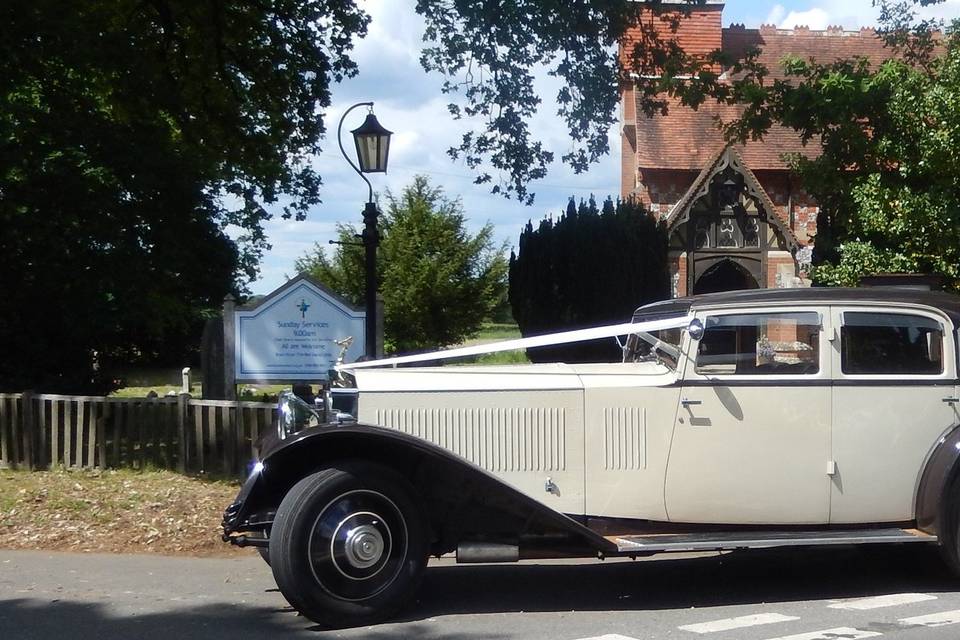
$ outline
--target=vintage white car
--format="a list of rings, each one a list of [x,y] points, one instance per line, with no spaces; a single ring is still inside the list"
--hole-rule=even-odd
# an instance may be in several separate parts
[[[455,552],[459,562],[507,562],[525,558],[636,556],[663,552],[844,544],[939,543],[949,564],[960,568],[960,431],[957,330],[960,325],[960,298],[942,293],[877,288],[757,290],[676,299],[639,308],[631,324],[517,342],[525,345],[626,334],[623,363],[397,368],[387,367],[420,357],[345,365],[342,374],[356,386],[335,391],[351,408],[334,422],[301,429],[296,402],[283,401],[279,429],[224,519],[224,539],[237,544],[263,547],[283,596],[305,616],[332,627],[366,623],[394,614],[415,591],[429,556]]]

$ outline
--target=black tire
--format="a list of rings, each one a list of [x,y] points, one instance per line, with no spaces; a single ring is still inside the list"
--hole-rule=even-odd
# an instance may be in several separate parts
[[[948,482],[941,498],[942,501],[938,525],[938,537],[941,556],[950,570],[958,577],[960,577],[960,476],[954,476]]]
[[[395,614],[415,592],[422,578],[429,549],[423,516],[412,486],[399,474],[382,466],[358,462],[338,464],[301,479],[285,496],[275,516],[270,538],[269,555],[274,576],[281,592],[293,607],[312,620],[328,627],[344,627],[371,624]]]

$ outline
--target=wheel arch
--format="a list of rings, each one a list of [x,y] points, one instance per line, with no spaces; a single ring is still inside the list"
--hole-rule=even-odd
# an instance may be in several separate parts
[[[915,509],[917,528],[925,532],[941,536],[947,503],[947,493],[960,479],[960,424],[954,424],[938,439],[937,443],[927,458],[918,485]],[[947,532],[956,528],[947,526]]]
[[[483,469],[447,450],[422,439],[394,430],[362,424],[351,424],[307,429],[265,453],[257,477],[251,477],[244,491],[243,504],[235,520],[241,523],[246,519],[269,523],[269,514],[275,510],[291,487],[304,477],[320,469],[353,460],[378,464],[398,472],[412,484],[418,493],[416,497],[423,506],[432,537],[433,553],[444,553],[454,550],[459,541],[472,538],[498,540],[507,537],[538,536],[543,539],[553,536],[563,548],[578,547],[595,551],[613,551],[616,547],[604,538],[568,516],[554,510],[512,487]]]

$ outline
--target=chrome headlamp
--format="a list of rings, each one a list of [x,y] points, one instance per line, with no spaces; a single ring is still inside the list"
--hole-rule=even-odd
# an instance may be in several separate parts
[[[284,391],[279,394],[278,403],[278,415],[277,430],[278,436],[281,440],[308,427],[315,426],[321,424],[322,420],[318,411],[291,391]]]

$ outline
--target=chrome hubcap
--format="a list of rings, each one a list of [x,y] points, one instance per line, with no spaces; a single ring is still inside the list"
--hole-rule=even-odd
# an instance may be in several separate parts
[[[406,523],[401,512],[393,501],[381,493],[367,489],[355,489],[333,498],[319,513],[312,527],[307,551],[311,569],[317,581],[328,593],[343,600],[360,601],[374,596],[390,585],[402,571],[406,558],[408,541]]]
[[[372,525],[362,525],[348,531],[345,547],[345,554],[348,561],[353,567],[366,568],[373,566],[378,562],[384,551],[384,541],[380,532]]]

